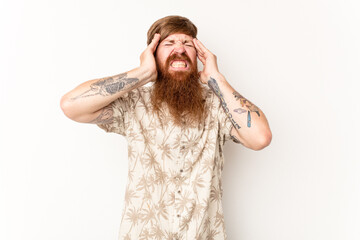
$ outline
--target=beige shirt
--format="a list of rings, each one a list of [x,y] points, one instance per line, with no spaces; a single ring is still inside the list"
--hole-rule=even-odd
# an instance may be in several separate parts
[[[150,98],[152,87],[143,86],[129,92],[112,103],[115,120],[110,124],[97,124],[107,132],[113,132],[125,136],[128,142],[128,177],[119,235],[119,239],[145,240],[149,239],[169,240],[226,239],[225,227],[222,203],[222,187],[221,176],[224,164],[223,147],[225,141],[232,139],[230,135],[232,125],[221,106],[219,99],[207,86],[205,90],[206,98],[205,107],[210,110],[204,121],[196,128],[175,126],[171,120],[169,110],[164,108],[160,118],[153,112]]]

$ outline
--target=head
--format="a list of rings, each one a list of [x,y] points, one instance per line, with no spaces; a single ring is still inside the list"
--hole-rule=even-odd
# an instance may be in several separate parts
[[[178,16],[168,16],[158,20],[149,28],[148,35],[148,44],[150,43],[155,33],[160,33],[161,37],[157,48],[154,54],[157,66],[158,78],[154,84],[154,91],[152,97],[152,103],[156,112],[159,113],[162,104],[167,104],[175,124],[181,124],[181,115],[186,115],[185,120],[189,123],[197,123],[203,119],[204,115],[204,100],[202,88],[199,78],[197,63],[196,49],[192,40],[197,36],[197,28],[191,21],[186,18]]]

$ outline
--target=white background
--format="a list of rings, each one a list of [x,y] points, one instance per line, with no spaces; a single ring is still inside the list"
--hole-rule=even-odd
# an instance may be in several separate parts
[[[146,46],[146,31],[155,20],[168,15],[182,15],[193,21],[198,27],[198,37],[218,58],[219,69],[235,89],[262,109],[268,118],[273,135],[272,143],[262,151],[254,151],[230,142],[226,143],[225,164],[223,176],[225,222],[229,240],[350,240],[360,239],[360,199],[359,128],[360,32],[359,3],[355,0],[324,0],[172,1],[69,0],[55,1],[36,0],[28,1],[0,0],[0,80],[0,124],[0,240],[117,240],[127,174],[127,147],[125,139],[119,135],[106,133],[95,125],[78,123],[66,118],[60,108],[60,97],[87,80],[118,74],[139,66],[139,56]]]

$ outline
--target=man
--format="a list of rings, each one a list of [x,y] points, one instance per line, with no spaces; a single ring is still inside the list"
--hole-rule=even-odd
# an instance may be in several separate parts
[[[266,117],[260,109],[233,89],[218,69],[216,57],[196,38],[197,28],[189,19],[178,16],[168,16],[155,22],[148,31],[148,46],[140,56],[141,66],[119,75],[89,81],[82,84],[62,97],[61,107],[66,116],[75,121],[96,124],[107,132],[113,132],[125,136],[128,142],[129,165],[124,207],[118,239],[226,239],[225,225],[223,216],[221,175],[224,163],[223,148],[225,141],[232,140],[254,150],[259,150],[269,145],[272,135]],[[204,66],[200,73],[197,68],[197,57]],[[150,86],[143,86],[150,82],[155,82]]]

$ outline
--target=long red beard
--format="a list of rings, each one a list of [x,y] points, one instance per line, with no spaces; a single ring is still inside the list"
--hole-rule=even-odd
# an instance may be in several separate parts
[[[199,124],[203,119],[205,111],[205,102],[203,94],[203,88],[199,80],[197,65],[191,62],[190,58],[186,54],[178,55],[173,54],[167,59],[164,65],[157,63],[158,78],[154,84],[153,93],[151,99],[155,111],[159,114],[162,103],[166,103],[173,118],[174,123],[181,126],[182,120],[185,120],[186,124]],[[186,60],[190,65],[191,71],[173,71],[169,72],[170,62],[175,59],[178,60]]]

